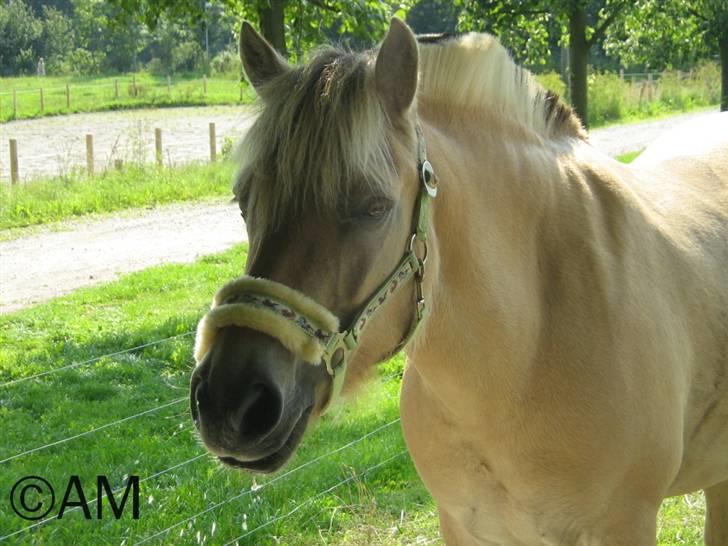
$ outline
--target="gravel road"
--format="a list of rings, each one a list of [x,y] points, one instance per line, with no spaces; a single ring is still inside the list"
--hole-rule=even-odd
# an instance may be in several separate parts
[[[121,274],[168,262],[190,262],[203,255],[220,251],[247,239],[237,207],[227,203],[208,203],[165,206],[151,210],[133,212],[102,220],[81,220],[63,224],[60,230],[40,232],[0,244],[0,314],[68,293],[76,288],[112,280]],[[130,113],[87,114],[2,124],[3,142],[7,133],[19,139],[19,148],[31,150],[24,165],[35,165],[39,172],[51,174],[60,170],[60,163],[53,159],[64,146],[75,151],[81,140],[71,142],[77,135],[95,131],[100,135],[123,135],[94,141],[100,157],[116,158],[110,150],[132,149],[136,144],[132,137],[126,142],[122,137],[139,127],[152,128],[143,132],[153,134],[153,127],[161,127],[169,137],[168,157],[174,162],[206,158],[208,153],[207,122],[216,121],[219,136],[238,137],[251,121],[251,112],[239,108],[213,107],[141,111]],[[591,133],[591,142],[598,148],[612,156],[644,148],[663,132],[681,123],[713,112],[701,112],[645,122],[598,129]],[[125,141],[131,148],[120,146]],[[148,153],[152,145],[147,143]]]

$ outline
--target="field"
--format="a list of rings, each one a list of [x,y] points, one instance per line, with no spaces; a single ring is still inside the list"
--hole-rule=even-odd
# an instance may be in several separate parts
[[[226,76],[215,76],[207,79],[206,87],[201,75],[176,75],[171,78],[169,87],[167,78],[143,72],[133,74],[97,77],[26,77],[0,78],[0,121],[34,118],[49,115],[109,110],[149,107],[180,106],[251,103],[255,96],[249,86],[238,78]],[[68,107],[66,89],[67,84],[70,91],[70,108]],[[13,88],[16,95],[16,108],[13,107]],[[40,93],[43,88],[43,109],[41,109]]]
[[[31,118],[47,115],[129,108],[250,103],[254,102],[254,93],[246,83],[229,76],[215,76],[207,79],[207,92],[200,75],[174,75],[169,88],[166,78],[142,72],[131,75],[92,77],[30,77],[0,78],[0,121]],[[589,77],[589,103],[591,126],[596,127],[611,123],[651,118],[718,104],[720,99],[720,71],[716,63],[703,63],[689,73],[671,72],[656,74],[654,80],[646,80],[644,75],[621,79],[616,73],[592,73]],[[567,96],[565,84],[557,73],[537,74],[538,82],[563,97]],[[67,106],[66,85],[70,86],[71,106]],[[40,87],[44,89],[44,110],[40,104]],[[13,108],[12,89],[16,90],[17,109]]]
[[[715,63],[703,63],[690,72],[669,71],[654,75],[654,79],[648,81],[645,74],[631,76],[627,74],[623,80],[617,73],[591,73],[588,78],[588,104],[590,124],[592,128],[615,123],[621,123],[653,118],[719,104],[720,100],[720,67]],[[567,88],[557,73],[537,74],[537,80],[545,87],[565,97]]]
[[[439,543],[435,508],[407,456],[397,420],[398,389],[403,365],[401,356],[379,367],[371,385],[351,405],[326,418],[308,437],[287,470],[263,479],[220,468],[198,443],[187,411],[187,384],[192,364],[190,334],[218,285],[241,272],[247,253],[243,246],[189,265],[166,265],[131,274],[114,283],[80,291],[52,302],[0,317],[0,418],[3,423],[3,445],[0,451],[0,482],[5,490],[0,501],[0,536],[12,544],[228,544],[303,544],[382,545]],[[10,509],[6,488],[28,475],[41,476],[56,488],[56,504],[49,517],[57,513],[70,476],[77,475],[91,503],[88,520],[80,508],[33,528]],[[667,500],[661,514],[659,545],[699,545],[704,508],[701,494]],[[119,520],[114,520],[106,503],[101,521],[96,520],[95,483],[97,475],[105,475],[113,486],[122,489],[127,476],[140,476],[140,518],[133,521],[129,506]],[[30,492],[26,504],[32,507],[49,499]],[[77,489],[69,499],[79,501]]]
[[[0,184],[0,230],[38,225],[90,214],[112,212],[130,208],[149,207],[173,202],[192,201],[213,197],[232,198],[231,187],[234,168],[231,162],[222,161],[214,163],[192,164],[167,169],[149,165],[127,165],[122,171],[110,170],[92,178],[77,172],[65,177],[38,180],[18,185]],[[0,240],[4,239],[0,232]]]

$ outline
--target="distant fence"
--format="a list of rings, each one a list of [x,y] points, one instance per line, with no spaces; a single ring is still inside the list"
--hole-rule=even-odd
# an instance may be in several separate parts
[[[92,102],[102,101],[110,105],[139,102],[152,103],[178,102],[182,103],[202,100],[213,92],[219,99],[231,102],[242,102],[246,86],[242,81],[226,78],[209,78],[205,76],[196,79],[174,78],[170,76],[163,78],[133,75],[129,76],[121,76],[104,82],[56,84],[51,77],[45,84],[43,76],[36,79],[38,85],[13,87],[8,90],[0,90],[0,119],[9,120],[53,113],[69,113],[84,109]]]
[[[19,184],[21,177],[21,167],[18,156],[18,143],[17,139],[12,138],[8,140],[10,175],[11,184]],[[85,134],[85,163],[88,176],[94,176],[96,173],[96,160],[94,150],[94,138],[93,134]],[[164,164],[163,141],[163,131],[159,128],[154,128],[155,163],[161,168]],[[216,125],[213,121],[208,124],[209,144],[209,158],[211,162],[216,161],[218,155],[217,148],[217,142]],[[123,159],[115,159],[113,162],[113,167],[118,170],[122,169],[124,164]]]

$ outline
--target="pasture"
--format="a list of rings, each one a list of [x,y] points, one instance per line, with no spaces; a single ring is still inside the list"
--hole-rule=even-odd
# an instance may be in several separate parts
[[[102,76],[54,76],[38,77],[32,76],[0,78],[0,121],[27,119],[51,115],[98,111],[155,107],[231,104],[251,104],[255,97],[249,86],[238,77],[215,75],[204,80],[200,74],[177,74],[168,79],[163,76],[157,76],[144,71],[133,74]],[[43,103],[41,108],[41,89],[43,89]],[[13,90],[15,90],[15,105],[13,101]]]
[[[231,197],[230,183],[235,169],[231,162],[223,161],[203,164],[194,163],[167,169],[149,165],[129,164],[121,170],[108,170],[93,178],[77,171],[67,176],[40,179],[17,185],[0,184],[0,230],[38,225],[90,214],[105,213],[138,207],[149,207],[174,202],[199,200],[213,197],[224,198]],[[0,241],[4,237],[0,231]]]
[[[248,84],[228,75],[216,75],[207,78],[207,89],[200,74],[179,74],[172,77],[169,86],[166,78],[145,72],[138,73],[113,76],[24,77],[0,78],[0,121],[35,118],[50,115],[111,110],[157,107],[253,103],[256,97]],[[649,81],[646,74],[627,74],[622,78],[616,73],[592,72],[588,80],[592,126],[596,127],[612,123],[641,120],[717,105],[720,101],[720,69],[715,62],[704,62],[690,72],[669,71],[651,74]],[[541,85],[567,98],[566,85],[556,72],[535,74]],[[70,90],[70,108],[67,102],[66,85]],[[16,109],[13,108],[13,89],[16,89]],[[44,108],[40,104],[40,88],[43,92]]]
[[[333,413],[306,439],[292,463],[277,475],[253,479],[248,475],[221,468],[198,443],[187,407],[187,384],[192,364],[192,330],[221,281],[236,276],[243,267],[247,250],[242,246],[188,265],[166,265],[131,274],[111,284],[84,290],[29,309],[0,317],[0,418],[3,423],[3,446],[0,452],[0,481],[3,491],[0,503],[0,538],[10,544],[259,544],[345,544],[350,545],[439,544],[436,509],[405,452],[398,421],[398,390],[404,361],[400,355],[380,367],[373,381],[352,405]],[[23,520],[12,511],[7,498],[12,485],[27,474],[45,477],[56,489],[55,514],[69,476],[78,475],[90,499],[95,477],[101,474],[122,491],[127,475],[140,477],[140,518],[132,521],[129,509],[116,521],[107,509],[102,520],[86,519],[80,508],[26,531],[35,522]],[[700,494],[667,500],[661,512],[659,546],[700,545],[704,504]],[[48,499],[33,497],[28,504]],[[89,513],[96,516],[94,499]]]

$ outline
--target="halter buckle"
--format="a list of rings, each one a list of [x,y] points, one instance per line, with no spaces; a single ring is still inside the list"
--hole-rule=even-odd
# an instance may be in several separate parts
[[[433,198],[436,197],[438,190],[433,168],[431,164],[428,160],[424,160],[421,164],[420,171],[420,178],[429,196]]]

